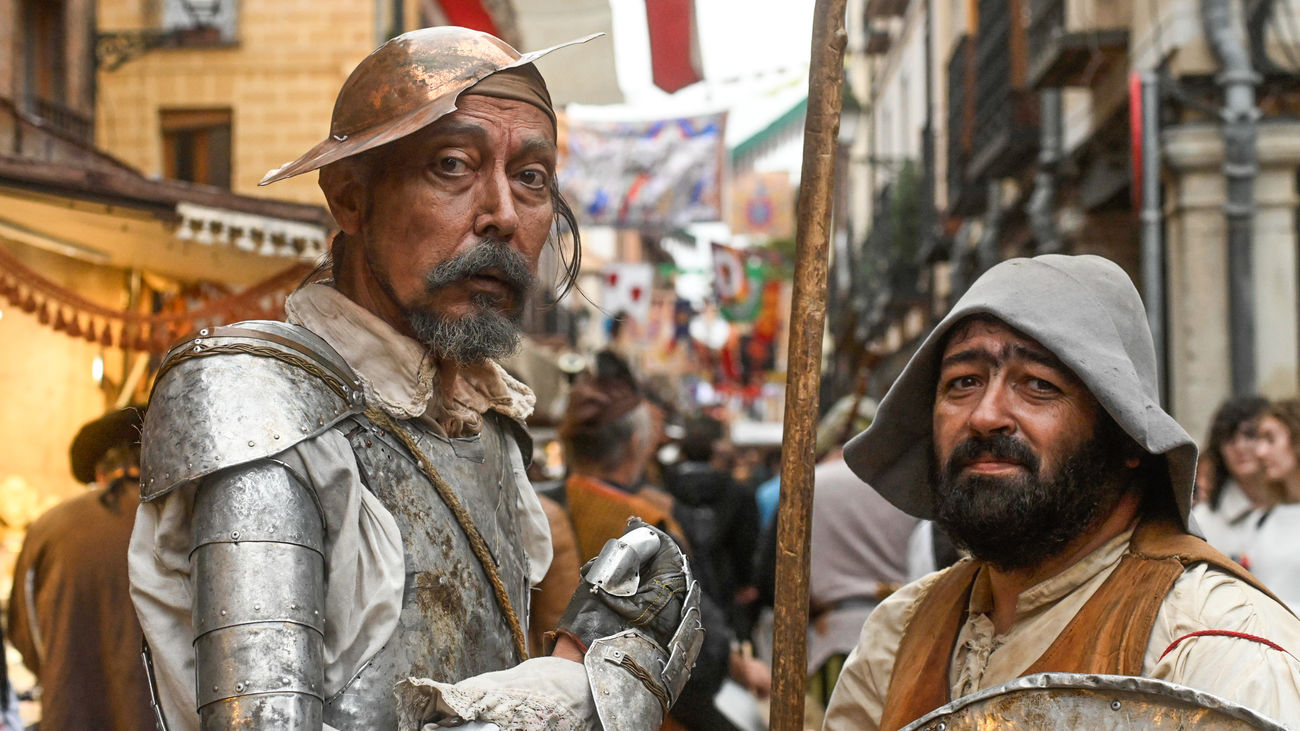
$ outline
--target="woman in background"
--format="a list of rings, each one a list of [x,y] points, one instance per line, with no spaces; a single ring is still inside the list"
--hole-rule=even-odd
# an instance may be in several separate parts
[[[1281,501],[1264,516],[1257,533],[1242,562],[1294,611],[1300,610],[1300,457],[1297,453],[1297,439],[1300,435],[1300,399],[1293,398],[1271,404],[1259,421],[1256,451],[1266,479],[1281,486]]]
[[[1202,499],[1192,510],[1192,515],[1211,545],[1238,562],[1253,540],[1261,516],[1278,501],[1278,488],[1266,479],[1257,450],[1259,419],[1269,406],[1268,401],[1260,396],[1239,396],[1225,401],[1214,414],[1208,442],[1202,456],[1206,479]]]

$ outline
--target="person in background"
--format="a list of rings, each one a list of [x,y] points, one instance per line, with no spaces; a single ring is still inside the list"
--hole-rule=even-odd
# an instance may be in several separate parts
[[[19,700],[8,675],[8,668],[5,659],[5,638],[3,628],[0,626],[0,731],[22,731],[23,726],[19,712]]]
[[[609,539],[620,536],[630,516],[636,516],[681,541],[691,555],[695,548],[674,516],[673,498],[665,492],[641,484],[646,466],[658,441],[654,412],[626,362],[609,351],[598,353],[592,369],[576,378],[558,432],[563,442],[569,473],[565,483],[566,505],[574,526],[582,560],[590,560]],[[749,666],[731,655],[732,635],[725,610],[711,598],[712,592],[700,578],[701,595],[700,612],[706,634],[695,669],[669,715],[674,728],[695,731],[724,731],[735,727],[714,705],[714,698],[728,674],[742,681]]]
[[[573,593],[581,582],[580,568],[582,564],[578,551],[576,535],[566,510],[560,502],[539,491],[538,499],[549,525],[553,555],[551,564],[543,578],[534,588],[531,596],[528,634],[530,655],[537,656],[543,654],[546,634],[555,630],[559,623]]]
[[[715,445],[724,438],[725,425],[707,415],[686,419],[685,434],[680,443],[682,460],[665,469],[663,486],[674,499],[673,513],[692,547],[697,577],[704,591],[729,613],[731,629],[740,637],[747,638],[749,622],[744,620],[745,613],[756,594],[752,577],[754,556],[758,539],[758,510],[751,493],[712,463]]]
[[[1255,448],[1265,479],[1278,484],[1281,490],[1281,501],[1264,514],[1251,541],[1245,550],[1242,562],[1295,612],[1300,612],[1300,456],[1300,444],[1297,439],[1300,434],[1300,399],[1292,398],[1271,404],[1259,419],[1257,444]]]
[[[849,653],[855,648],[864,623],[877,605],[907,581],[909,539],[919,520],[896,508],[877,492],[864,486],[844,461],[841,448],[835,448],[815,469],[811,533],[808,647],[807,665],[809,706],[825,710]]]
[[[1269,405],[1266,399],[1254,395],[1231,398],[1222,404],[1213,417],[1208,441],[1202,459],[1206,480],[1204,499],[1194,505],[1191,514],[1210,544],[1239,562],[1257,530],[1259,517],[1278,500],[1276,484],[1267,480],[1256,448],[1258,421]]]
[[[70,445],[71,470],[79,482],[91,484],[91,489],[51,508],[30,525],[15,567],[13,587],[8,609],[10,640],[42,687],[40,728],[46,731],[93,729],[131,731],[155,726],[147,680],[140,654],[142,633],[129,597],[127,551],[139,499],[139,438],[143,412],[135,407],[115,410],[83,426]]]

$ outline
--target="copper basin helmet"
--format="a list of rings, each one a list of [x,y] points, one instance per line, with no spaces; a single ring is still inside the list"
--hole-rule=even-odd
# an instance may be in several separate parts
[[[453,26],[441,26],[411,31],[393,38],[376,49],[355,68],[341,88],[333,110],[329,136],[299,158],[267,173],[258,185],[265,185],[310,171],[409,135],[454,110],[458,95],[492,73],[523,66],[559,48],[586,42],[602,34],[598,33],[524,55],[489,33]]]

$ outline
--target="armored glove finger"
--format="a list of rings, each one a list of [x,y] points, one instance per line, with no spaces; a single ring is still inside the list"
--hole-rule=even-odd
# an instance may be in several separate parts
[[[699,607],[700,589],[692,577],[687,559],[670,536],[634,517],[625,536],[607,542],[600,555],[582,568],[583,584],[578,587],[556,630],[572,637],[586,650],[585,663],[598,713],[605,731],[657,728],[688,678],[703,639]]]
[[[629,628],[640,629],[661,646],[666,646],[679,625],[690,580],[687,559],[670,536],[634,517],[629,523],[629,530],[622,538],[609,540],[599,556],[586,564],[582,570],[583,582],[576,590],[558,625],[557,631],[572,635],[585,650],[595,638],[608,636]]]

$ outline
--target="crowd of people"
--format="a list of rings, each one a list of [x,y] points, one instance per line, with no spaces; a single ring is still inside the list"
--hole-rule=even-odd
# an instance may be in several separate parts
[[[285,322],[254,321],[209,329],[175,347],[161,364],[137,441],[138,412],[118,414],[73,472],[99,487],[32,525],[9,606],[9,637],[44,685],[44,728],[143,728],[142,713],[170,728],[723,730],[735,723],[716,701],[729,680],[761,699],[772,691],[764,605],[775,603],[773,501],[781,480],[758,459],[734,460],[717,414],[688,412],[645,387],[616,353],[599,353],[573,383],[558,430],[568,469],[558,485],[531,479],[533,392],[496,362],[519,346],[518,325],[544,249],[567,226],[581,250],[577,224],[556,186],[557,118],[535,60],[478,31],[432,27],[395,37],[362,62],[340,92],[328,138],[263,182],[315,171],[340,231],[322,268],[287,299]],[[1214,421],[1196,508],[1197,443],[1160,404],[1154,343],[1139,293],[1119,265],[1098,256],[1047,255],[1001,262],[981,275],[923,341],[873,413],[859,397],[828,424],[814,481],[808,661],[810,724],[831,731],[896,729],[1029,674],[1086,675],[1143,677],[1125,688],[1158,709],[1160,698],[1238,708],[1237,718],[1300,720],[1300,636],[1289,526],[1300,517],[1297,401],[1233,400]],[[119,660],[142,645],[144,664]]]

